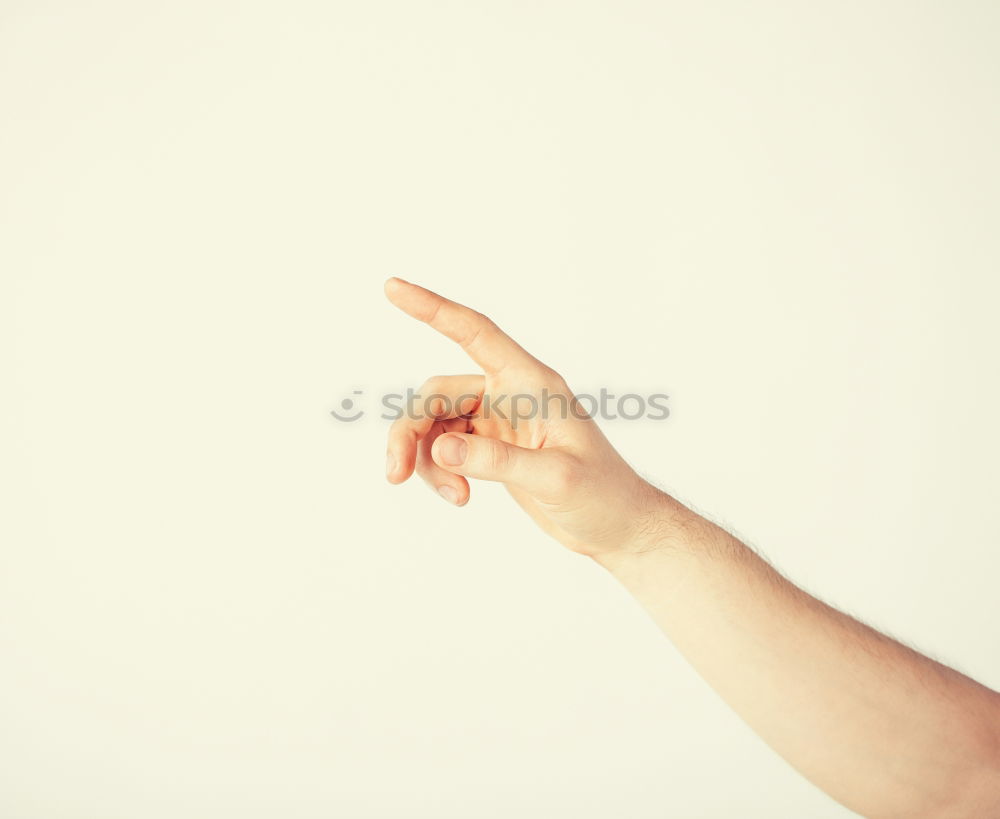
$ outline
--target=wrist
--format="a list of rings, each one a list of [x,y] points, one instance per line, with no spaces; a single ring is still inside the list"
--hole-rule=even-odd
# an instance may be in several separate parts
[[[613,572],[620,566],[640,560],[646,556],[673,549],[683,544],[682,532],[697,515],[674,498],[643,480],[635,496],[638,500],[631,512],[626,534],[615,548],[594,553],[590,555],[596,562]]]

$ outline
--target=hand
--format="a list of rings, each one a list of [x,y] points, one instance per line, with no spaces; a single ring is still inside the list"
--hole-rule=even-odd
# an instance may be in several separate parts
[[[384,287],[389,300],[406,313],[426,323],[460,345],[485,374],[438,376],[425,381],[410,412],[395,420],[389,432],[386,475],[391,483],[403,483],[415,471],[445,499],[461,507],[470,499],[469,478],[500,481],[541,528],[571,550],[594,557],[616,551],[645,548],[650,524],[663,518],[655,513],[669,498],[639,477],[614,449],[584,410],[560,375],[534,358],[485,316],[417,285],[392,277]]]

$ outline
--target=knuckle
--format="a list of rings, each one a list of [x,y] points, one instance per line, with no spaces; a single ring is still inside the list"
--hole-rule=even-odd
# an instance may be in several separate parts
[[[438,417],[446,411],[449,403],[448,392],[449,382],[447,376],[440,375],[429,378],[425,381],[416,394],[416,406],[418,414],[422,417]]]
[[[506,447],[497,443],[492,443],[484,453],[485,468],[490,472],[496,474],[503,474],[507,469],[510,462],[510,453]]]
[[[496,326],[488,317],[480,313],[474,313],[474,320],[469,328],[464,340],[462,342],[463,346],[468,347],[474,345],[480,338],[494,330]]]
[[[401,441],[413,437],[413,420],[404,414],[394,420],[390,426],[388,435],[389,441]]]
[[[568,390],[568,386],[565,380],[556,370],[544,364],[541,364],[541,374],[546,384],[556,389],[563,390]]]
[[[419,389],[419,393],[423,396],[429,396],[443,391],[446,377],[442,375],[434,375],[425,380]]]

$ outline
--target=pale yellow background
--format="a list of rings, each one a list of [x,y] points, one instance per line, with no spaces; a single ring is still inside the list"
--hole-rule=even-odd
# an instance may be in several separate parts
[[[398,273],[485,309],[579,389],[667,391],[674,415],[665,423],[607,423],[607,434],[642,471],[740,532],[806,588],[994,686],[1000,686],[997,369],[1000,250],[1000,6],[992,2],[667,3],[655,2],[6,2],[0,5],[0,464],[0,814],[4,819],[433,818],[843,817],[847,813],[798,777],[721,704],[607,575],[536,533],[497,486],[476,486],[468,508],[453,510],[417,482],[396,489],[382,482],[385,423],[376,418],[378,393],[470,367],[459,352],[382,301],[381,280]],[[354,390],[364,390],[369,415],[347,426],[327,414]]]

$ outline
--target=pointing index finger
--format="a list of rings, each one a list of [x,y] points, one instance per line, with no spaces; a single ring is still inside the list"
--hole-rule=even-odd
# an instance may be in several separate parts
[[[427,289],[393,276],[385,284],[386,295],[393,304],[411,316],[426,323],[460,345],[473,360],[489,373],[495,374],[510,364],[520,362],[539,363],[487,317],[467,307]]]

